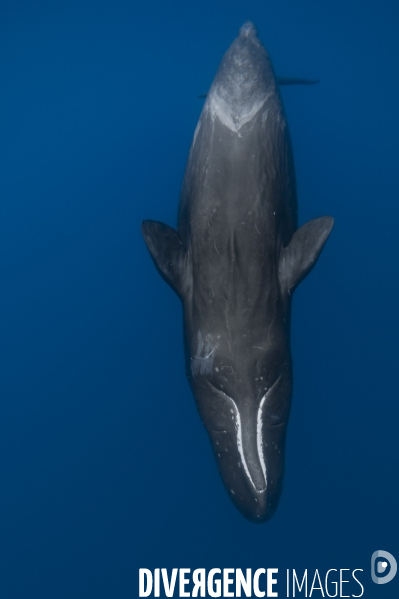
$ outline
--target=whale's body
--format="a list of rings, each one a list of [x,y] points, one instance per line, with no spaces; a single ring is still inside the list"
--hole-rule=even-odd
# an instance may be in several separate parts
[[[289,133],[278,87],[270,59],[251,23],[246,23],[224,57],[209,92],[194,135],[184,178],[180,201],[177,232],[162,223],[144,221],[142,228],[145,241],[159,272],[180,297],[183,305],[187,375],[202,419],[208,431],[220,473],[231,499],[246,517],[256,522],[266,521],[273,515],[279,500],[283,481],[285,440],[292,393],[292,365],[290,349],[290,312],[292,292],[316,262],[332,227],[333,219],[329,217],[318,218],[297,229],[297,199],[293,159]]]

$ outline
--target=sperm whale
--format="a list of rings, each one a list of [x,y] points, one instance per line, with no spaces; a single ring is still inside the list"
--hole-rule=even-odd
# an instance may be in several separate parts
[[[142,224],[142,232],[151,256],[160,274],[178,295],[183,307],[186,371],[199,413],[208,432],[220,474],[230,498],[245,517],[254,522],[265,522],[275,513],[282,490],[286,433],[292,394],[292,361],[290,347],[291,300],[296,287],[314,266],[333,226],[333,218],[325,216],[310,221],[298,228],[296,182],[290,137],[277,79],[269,56],[259,39],[252,23],[246,22],[224,56],[208,93],[192,142],[183,182],[179,206],[177,231],[162,223],[146,219]]]

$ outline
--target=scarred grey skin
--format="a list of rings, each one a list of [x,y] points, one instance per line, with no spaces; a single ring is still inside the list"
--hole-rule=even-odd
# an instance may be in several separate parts
[[[244,516],[255,522],[264,522],[272,516],[278,504],[283,482],[286,429],[290,412],[292,389],[292,364],[289,339],[291,301],[293,290],[315,264],[333,225],[332,217],[320,217],[297,229],[297,201],[293,157],[288,129],[277,82],[269,56],[259,40],[253,24],[246,23],[222,60],[208,95],[195,132],[184,177],[180,201],[177,232],[166,225],[153,221],[143,221],[142,228],[144,238],[158,271],[179,296],[183,305],[185,340],[186,370],[199,412],[209,434],[219,470],[229,496]]]

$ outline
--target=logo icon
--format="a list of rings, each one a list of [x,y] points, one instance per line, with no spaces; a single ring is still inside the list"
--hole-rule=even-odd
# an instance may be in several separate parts
[[[373,553],[371,560],[371,576],[374,583],[379,584],[385,584],[391,581],[395,576],[397,572],[397,564],[396,560],[393,555],[386,551],[378,550]]]

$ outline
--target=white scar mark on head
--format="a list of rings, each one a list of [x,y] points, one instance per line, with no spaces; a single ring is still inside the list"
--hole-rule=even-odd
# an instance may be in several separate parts
[[[208,334],[203,340],[201,331],[198,331],[197,340],[198,338],[196,355],[191,357],[191,371],[194,378],[198,374],[204,375],[211,374],[213,369],[214,355],[217,345],[218,344],[213,344],[213,340],[212,335]]]
[[[216,89],[212,90],[210,96],[209,109],[212,119],[218,118],[223,125],[239,135],[239,132],[243,125],[251,121],[254,117],[262,108],[268,99],[273,93],[272,91],[255,94],[247,102],[240,102],[240,90],[238,84],[235,95],[232,100],[229,90],[225,90],[223,86],[219,85]],[[266,122],[268,111],[266,109],[262,116],[262,123]],[[234,102],[234,97],[237,98]]]
[[[201,127],[201,119],[199,119],[199,120],[196,127],[193,138],[192,145],[194,145],[199,131]]]

